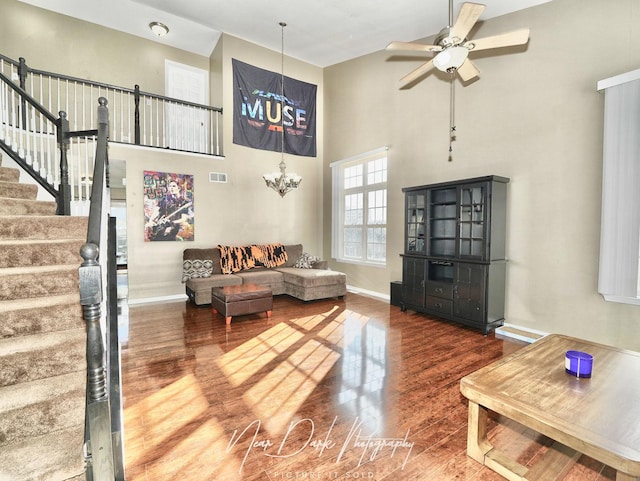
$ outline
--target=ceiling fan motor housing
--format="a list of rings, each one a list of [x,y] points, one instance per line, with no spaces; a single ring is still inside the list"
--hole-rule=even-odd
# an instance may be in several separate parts
[[[443,49],[463,44],[467,39],[461,39],[456,36],[452,36],[451,27],[444,27],[439,33],[435,39],[434,43],[442,47]]]

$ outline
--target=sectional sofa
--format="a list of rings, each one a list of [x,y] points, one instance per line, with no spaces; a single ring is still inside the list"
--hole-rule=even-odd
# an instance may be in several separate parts
[[[211,304],[211,288],[250,283],[269,287],[275,295],[286,294],[304,301],[336,297],[343,298],[346,294],[346,274],[328,269],[327,262],[318,259],[304,252],[302,244],[288,245],[272,244],[269,252],[275,255],[268,262],[261,258],[260,252],[265,252],[258,245],[237,247],[221,246],[209,248],[188,248],[183,251],[183,276],[182,280],[185,284],[186,293],[190,300],[197,305]],[[228,251],[232,252],[231,258]]]

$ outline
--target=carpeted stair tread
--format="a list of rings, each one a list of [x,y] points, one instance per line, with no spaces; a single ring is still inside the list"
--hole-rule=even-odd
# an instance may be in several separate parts
[[[38,186],[35,184],[24,184],[13,182],[9,182],[0,180],[0,197],[5,197],[36,200],[38,192]]]
[[[46,435],[32,438],[0,448],[0,481],[36,481],[65,480],[81,475],[84,471],[84,463],[82,455],[82,450],[84,426],[80,425],[50,433]]]
[[[47,201],[7,198],[2,198],[0,201],[0,215],[55,215],[56,211],[56,203],[53,201]]]
[[[9,337],[22,336],[43,332],[47,332],[77,328],[84,326],[81,309],[79,291],[64,295],[0,301],[0,339]]]
[[[79,265],[82,261],[80,254],[80,250],[86,239],[39,240],[41,241],[29,240],[13,240],[0,240],[0,268],[8,268],[26,266],[41,266],[50,265],[71,264],[75,262]]]
[[[20,174],[20,170],[16,168],[4,167],[0,166],[0,181],[13,182],[19,182]]]
[[[0,217],[0,239],[67,239],[86,238],[88,222],[88,218],[77,216],[59,216],[55,215],[45,216],[21,215],[6,215]]]
[[[86,377],[86,371],[78,371],[44,379],[8,386],[0,387],[0,410],[3,414],[0,418],[0,446],[20,441],[26,437],[43,435],[55,430],[72,427],[78,424],[84,424]]]
[[[86,369],[85,351],[86,341],[86,333],[84,328],[66,330],[5,339],[0,340],[0,386],[6,386],[45,378],[69,372],[73,372]]]
[[[52,196],[45,196],[46,200],[38,200],[39,187],[34,183],[20,183],[22,172],[11,163],[11,167],[0,166],[0,481],[80,481],[86,479],[83,453],[87,372],[86,363],[86,328],[80,303],[78,267],[82,261],[79,251],[86,240],[88,221],[86,217],[56,216],[57,205]]]
[[[16,299],[24,299],[42,296],[58,295],[71,293],[79,290],[78,277],[79,264],[69,264],[71,265],[17,267],[0,269],[0,301]]]

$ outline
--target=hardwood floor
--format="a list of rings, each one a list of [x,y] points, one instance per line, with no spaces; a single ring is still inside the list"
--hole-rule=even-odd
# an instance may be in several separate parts
[[[343,300],[333,299],[306,303],[284,296],[275,296],[272,317],[268,320],[264,313],[237,317],[228,329],[222,316],[213,316],[209,308],[178,302],[130,307],[121,327],[126,473],[128,481],[289,480],[363,479],[368,480],[454,480],[495,481],[505,479],[466,456],[467,403],[459,390],[459,378],[521,347],[521,343],[483,335],[450,322],[437,320],[392,306],[385,302],[351,293]],[[550,444],[548,439],[496,415],[491,420],[491,442],[525,465],[531,464]],[[583,455],[564,479],[568,481],[599,481],[616,479],[613,470]]]

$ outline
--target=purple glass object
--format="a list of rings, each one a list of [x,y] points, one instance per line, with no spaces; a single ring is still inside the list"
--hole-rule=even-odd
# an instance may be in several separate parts
[[[585,352],[572,350],[568,350],[565,355],[565,371],[569,374],[581,378],[590,378],[592,373],[593,356]]]

